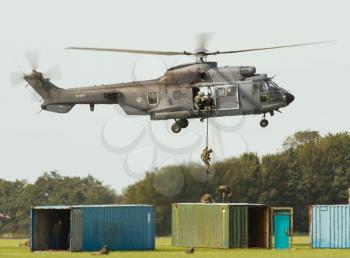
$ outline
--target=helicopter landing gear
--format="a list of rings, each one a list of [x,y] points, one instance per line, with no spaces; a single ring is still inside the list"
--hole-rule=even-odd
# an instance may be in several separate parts
[[[260,122],[260,126],[264,128],[268,126],[268,120],[264,119],[263,118]]]
[[[177,122],[176,122],[171,126],[171,130],[175,133],[179,133],[181,130],[181,125]]]
[[[268,121],[265,117],[265,113],[263,116],[263,118],[260,122],[260,126],[264,128],[268,126]]]
[[[181,128],[187,128],[189,124],[188,120],[186,119],[181,119],[177,122],[180,124]]]
[[[189,124],[188,120],[186,119],[176,119],[174,124],[171,127],[172,132],[177,133],[179,133],[180,132],[182,128],[187,128]]]

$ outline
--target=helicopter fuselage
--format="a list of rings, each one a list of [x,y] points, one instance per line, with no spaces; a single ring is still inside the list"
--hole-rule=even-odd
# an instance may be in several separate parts
[[[93,112],[95,104],[119,104],[127,115],[149,115],[152,120],[164,120],[168,119],[183,120],[195,118],[230,116],[271,113],[290,104],[294,100],[294,96],[280,87],[264,74],[256,74],[254,66],[235,66],[217,67],[217,62],[205,62],[181,65],[171,68],[162,76],[158,79],[125,83],[65,89],[58,88],[47,79],[43,78],[42,74],[35,71],[30,75],[23,77],[44,99],[42,106],[44,110],[61,113],[67,113],[75,104],[88,104]],[[199,109],[194,102],[195,98],[200,92],[211,99],[210,109]]]

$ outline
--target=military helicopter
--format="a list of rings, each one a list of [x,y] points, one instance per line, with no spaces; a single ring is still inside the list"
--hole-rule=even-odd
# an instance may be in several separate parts
[[[255,66],[232,66],[218,67],[217,62],[205,60],[210,56],[275,49],[328,43],[329,41],[307,43],[250,49],[227,51],[217,51],[211,52],[206,49],[206,39],[204,35],[199,42],[199,46],[194,52],[158,51],[123,49],[83,47],[70,47],[66,49],[77,50],[103,51],[140,54],[161,55],[165,56],[186,55],[195,57],[195,62],[176,66],[169,69],[157,79],[125,83],[65,89],[59,88],[34,67],[30,74],[25,74],[23,78],[43,99],[41,106],[42,110],[60,113],[67,113],[77,104],[87,104],[93,112],[96,104],[119,104],[127,115],[145,115],[150,116],[151,120],[163,120],[174,119],[171,129],[174,133],[178,133],[189,125],[189,119],[197,118],[203,120],[210,117],[234,116],[256,114],[263,114],[259,125],[264,128],[269,124],[265,114],[273,116],[275,111],[287,106],[294,100],[294,95],[279,86],[266,74],[257,74]]]

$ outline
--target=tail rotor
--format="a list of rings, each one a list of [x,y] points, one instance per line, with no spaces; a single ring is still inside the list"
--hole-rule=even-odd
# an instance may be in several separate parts
[[[31,69],[31,73],[27,74],[23,72],[14,72],[10,73],[9,78],[10,82],[12,86],[17,87],[24,85],[26,89],[30,95],[31,102],[40,103],[44,100],[32,87],[27,87],[30,85],[27,83],[23,84],[25,83],[24,77],[29,76],[35,79],[39,79],[45,78],[49,79],[60,80],[62,76],[61,70],[59,66],[55,65],[43,73],[38,72],[37,70],[39,66],[40,57],[40,53],[35,50],[25,52],[24,56],[26,61]]]

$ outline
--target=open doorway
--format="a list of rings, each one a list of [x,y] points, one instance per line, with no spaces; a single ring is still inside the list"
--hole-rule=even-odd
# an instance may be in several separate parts
[[[33,214],[33,243],[36,250],[70,250],[70,236],[69,238],[70,230],[70,217],[71,209],[36,209]]]
[[[194,109],[200,111],[211,110],[215,109],[215,100],[213,90],[211,87],[200,87],[202,88],[197,87],[193,87],[192,90],[193,101]]]
[[[269,248],[269,241],[270,243],[269,234],[269,208],[265,207],[249,207],[248,210],[248,247],[265,248]]]

